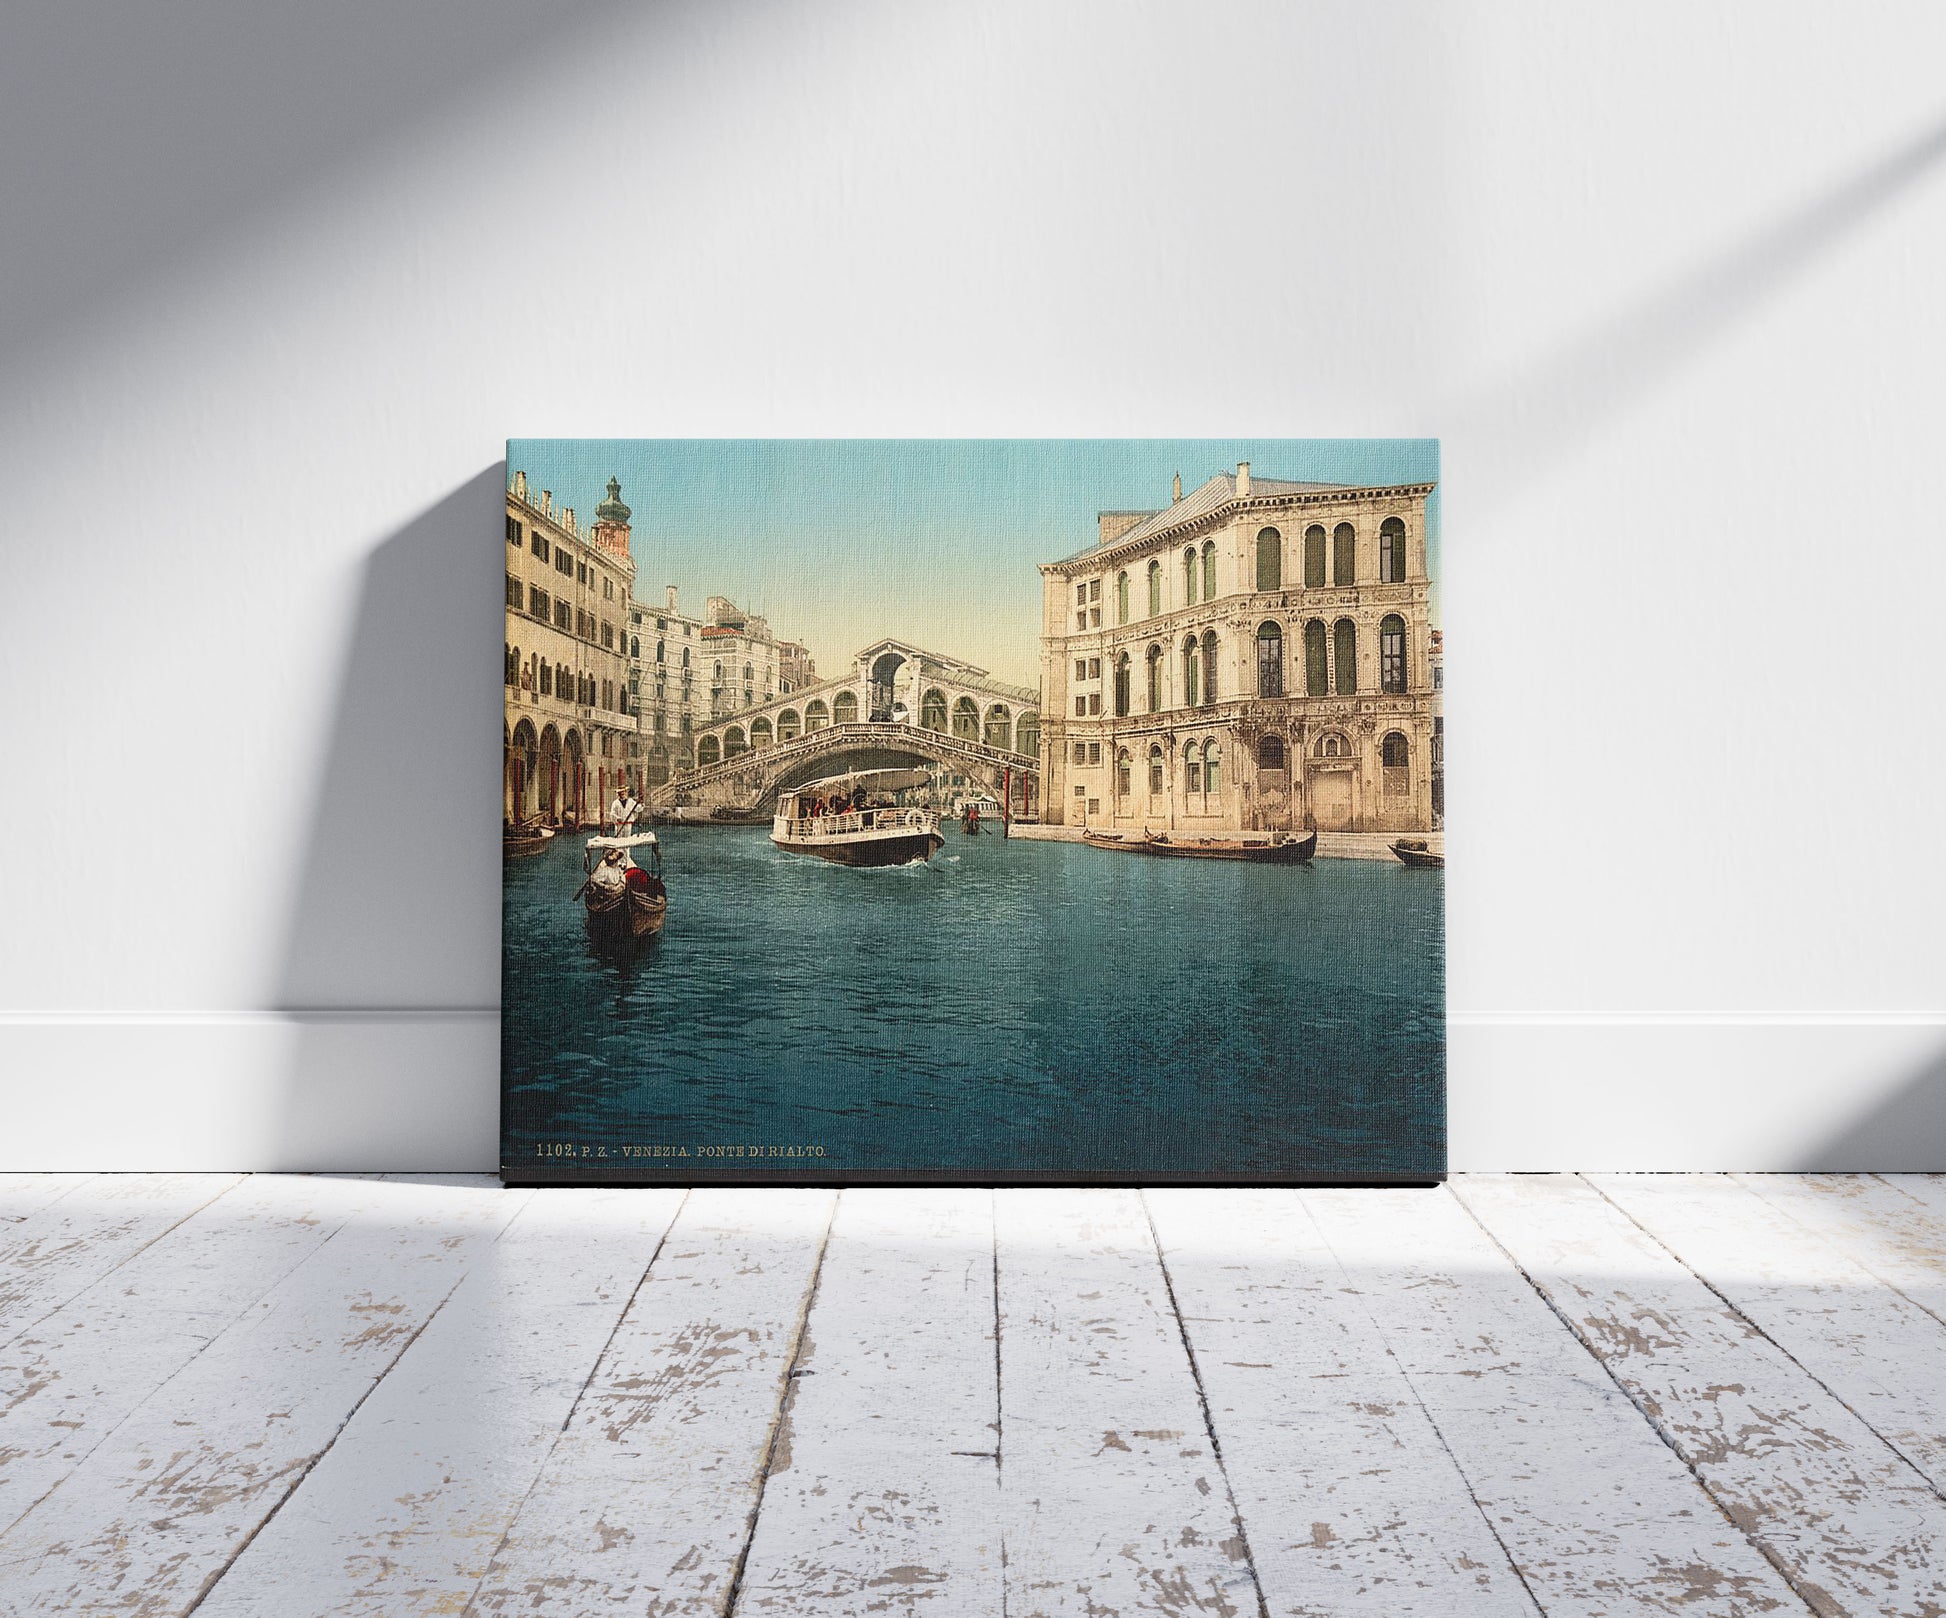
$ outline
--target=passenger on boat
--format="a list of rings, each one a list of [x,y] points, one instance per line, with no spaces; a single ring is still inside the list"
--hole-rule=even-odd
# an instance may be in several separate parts
[[[590,887],[605,894],[619,893],[625,886],[627,881],[627,868],[625,864],[625,850],[611,849],[606,852],[600,865],[594,870],[589,879]]]

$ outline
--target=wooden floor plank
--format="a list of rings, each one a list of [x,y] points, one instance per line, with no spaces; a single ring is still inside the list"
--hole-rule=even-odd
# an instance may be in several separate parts
[[[0,1172],[0,1226],[19,1223],[36,1211],[81,1187],[96,1176],[86,1173]]]
[[[94,1177],[90,1183],[42,1204],[18,1221],[0,1227],[0,1346],[100,1280],[200,1209],[244,1181],[234,1174],[117,1174]]]
[[[746,1548],[786,1386],[836,1201],[831,1191],[715,1189],[693,1191],[499,1550],[468,1612],[514,1615],[713,1614],[722,1610]]]
[[[1802,1600],[1728,1518],[1527,1281],[1449,1192],[1326,1190],[1300,1193],[1344,1270],[1344,1283],[1362,1303],[1539,1606],[1551,1618],[1626,1618],[1643,1613],[1737,1615],[1803,1612]]]
[[[1008,1190],[997,1194],[1002,1414],[1002,1490],[1009,1618],[1067,1614],[1255,1614],[1261,1605],[1236,1507],[1209,1435],[1195,1377],[1139,1195],[1120,1190]]]
[[[1361,1300],[1347,1291],[1344,1272],[1295,1194],[1289,1191],[1168,1190],[1145,1193],[1270,1613],[1337,1618],[1467,1618],[1471,1615],[1533,1615],[1536,1607]]]
[[[0,1531],[4,1531],[84,1459],[97,1444],[350,1218],[372,1211],[376,1182],[268,1175],[254,1176],[208,1204],[0,1349]]]
[[[1946,1494],[1946,1326],[1834,1245],[1725,1175],[1593,1175],[1586,1178],[1923,1473],[1936,1492]]]
[[[1946,1322],[1946,1193],[1939,1176],[1828,1174],[1802,1175],[1739,1174],[1732,1177],[1741,1185],[1819,1235],[1934,1316]]]
[[[526,1200],[481,1178],[460,1183],[384,1184],[374,1206],[345,1225],[97,1446],[77,1468],[0,1538],[0,1587],[7,1588],[13,1614],[71,1613],[180,1614],[193,1605],[293,1489],[452,1289],[470,1262]]]
[[[988,1190],[847,1190],[835,1219],[736,1607],[737,1614],[828,1615],[921,1610],[975,1618],[1002,1613],[993,1201]]]
[[[473,1594],[682,1202],[681,1191],[661,1189],[551,1190],[532,1198],[496,1243],[480,1255],[443,1308],[364,1403],[329,1452],[197,1609],[198,1618],[387,1618],[460,1612]]]
[[[1815,1611],[1907,1615],[1926,1611],[1946,1588],[1946,1505],[1918,1472],[1818,1381],[1591,1185],[1573,1176],[1466,1177],[1456,1193],[1544,1292],[1740,1526],[1769,1554]]]

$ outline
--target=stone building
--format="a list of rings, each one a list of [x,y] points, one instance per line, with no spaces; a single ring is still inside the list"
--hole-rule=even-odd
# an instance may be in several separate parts
[[[595,823],[617,782],[642,786],[636,722],[629,699],[628,632],[634,564],[629,550],[630,508],[621,502],[619,481],[611,478],[592,527],[582,528],[572,507],[555,507],[551,490],[531,491],[524,471],[515,471],[506,499],[506,607],[503,817],[569,824]]]
[[[1425,549],[1425,509],[1432,483],[1372,487],[1254,478],[1244,462],[1184,496],[1178,476],[1169,507],[1158,511],[1100,512],[1097,542],[1064,560],[1043,565],[1043,719],[1041,729],[1044,818],[1051,823],[1197,831],[1276,830],[1424,831],[1434,827],[1433,768],[1436,711]]]
[[[669,585],[661,608],[635,603],[630,612],[631,689],[636,693],[646,785],[656,786],[666,782],[673,771],[690,767],[695,761],[695,731],[699,714],[706,723],[710,712],[707,683],[701,680],[704,620],[680,614],[677,586]]]
[[[709,698],[709,715],[714,720],[771,700],[784,688],[781,677],[783,664],[782,649],[764,617],[742,610],[728,597],[712,596],[707,599],[707,619],[701,631],[701,654]]]

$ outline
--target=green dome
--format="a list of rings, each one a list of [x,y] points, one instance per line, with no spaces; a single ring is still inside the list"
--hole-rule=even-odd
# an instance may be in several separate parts
[[[611,476],[607,484],[607,499],[596,506],[596,517],[601,522],[624,526],[628,524],[631,516],[631,508],[620,500],[620,484],[618,478]]]

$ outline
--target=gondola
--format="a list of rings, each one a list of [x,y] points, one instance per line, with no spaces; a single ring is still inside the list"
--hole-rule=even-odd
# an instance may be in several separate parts
[[[1244,837],[1194,837],[1164,833],[1150,833],[1145,844],[1147,852],[1168,857],[1230,860],[1264,864],[1294,864],[1308,862],[1314,855],[1319,835],[1315,829],[1299,838],[1278,834],[1259,839]]]
[[[1148,841],[1144,834],[1083,829],[1082,841],[1090,845],[1125,852],[1148,852]]]
[[[511,825],[503,828],[503,858],[508,859],[522,858],[543,853],[555,835],[552,829],[536,824],[524,825]]]
[[[637,942],[660,931],[666,917],[669,902],[662,877],[659,843],[653,831],[625,837],[595,837],[588,839],[584,867],[591,874],[576,895],[583,903],[588,932],[598,944],[613,945]],[[598,855],[604,857],[611,850],[621,850],[622,883],[598,886],[593,879]],[[631,850],[647,847],[652,855],[652,869],[645,870],[633,862]]]
[[[1421,868],[1444,868],[1443,853],[1431,850],[1424,839],[1405,839],[1401,838],[1389,845],[1394,855],[1406,865]]]

